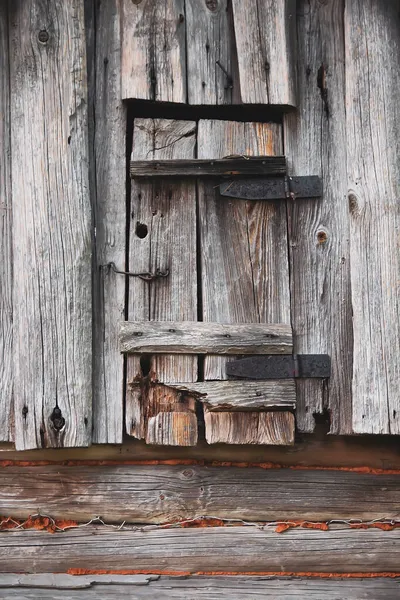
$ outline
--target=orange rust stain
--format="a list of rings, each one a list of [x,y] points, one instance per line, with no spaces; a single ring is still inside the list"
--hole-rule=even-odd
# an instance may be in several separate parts
[[[214,518],[199,518],[194,520],[179,522],[181,521],[177,521],[176,523],[168,525],[164,528],[175,527],[178,525],[183,528],[194,528],[217,527],[221,527],[226,526],[226,522],[220,519]]]
[[[282,465],[277,463],[265,462],[261,463],[247,462],[213,461],[190,459],[170,459],[166,460],[156,459],[154,460],[75,460],[53,461],[20,461],[4,460],[0,461],[0,467],[33,467],[57,465],[69,467],[90,466],[121,466],[125,465],[148,466],[158,466],[162,465],[179,466],[184,466],[188,465],[193,466],[225,467],[248,468],[305,470],[320,471],[339,471],[380,475],[400,475],[400,469],[384,469],[372,468],[367,466],[355,467],[319,466],[289,465]]]
[[[400,523],[388,523],[378,522],[374,522],[372,523],[354,523],[350,524],[350,528],[357,529],[363,529],[376,528],[385,531],[391,531],[400,527]]]
[[[65,520],[54,520],[48,517],[42,516],[35,516],[33,517],[29,516],[26,520],[14,519],[11,517],[0,517],[0,530],[6,530],[19,528],[20,529],[32,529],[46,531],[50,533],[54,533],[68,527],[74,527],[78,525],[77,521]]]
[[[309,529],[316,529],[325,531],[329,531],[329,525],[325,522],[318,522],[302,521],[303,520],[298,521],[294,520],[289,522],[279,523],[275,529],[275,533],[282,533],[287,530],[291,528],[295,528],[299,527]]]
[[[263,576],[286,577],[297,577],[328,578],[352,578],[356,579],[361,578],[376,578],[380,577],[391,578],[396,578],[400,577],[400,572],[364,572],[356,573],[302,572],[280,571],[199,571],[193,572],[189,571],[167,570],[161,570],[157,569],[147,570],[126,569],[120,570],[107,570],[103,569],[99,570],[76,568],[72,568],[67,570],[67,574],[74,575],[98,575],[102,574],[129,575],[161,575],[184,576],[196,575],[213,576]]]

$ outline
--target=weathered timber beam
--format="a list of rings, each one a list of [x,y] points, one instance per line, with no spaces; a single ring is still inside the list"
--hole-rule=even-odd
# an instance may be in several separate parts
[[[147,321],[128,322],[120,322],[120,350],[125,353],[212,354],[290,354],[292,350],[292,331],[290,325],[280,324],[226,324],[203,322],[187,322]]]
[[[175,388],[201,401],[209,411],[241,411],[275,409],[294,409],[296,404],[296,392],[294,379],[290,380],[248,381],[213,381],[190,383],[167,384],[171,387]]]
[[[199,159],[149,160],[132,160],[130,164],[130,173],[132,178],[149,177],[177,177],[181,178],[188,177],[213,177],[211,176],[223,177],[227,176],[231,177],[247,175],[261,175],[265,176],[286,175],[286,160],[284,156],[239,156],[211,160]]]
[[[58,519],[72,519],[83,523],[99,513],[106,522],[159,523],[192,518],[199,515],[208,515],[226,519],[265,521],[293,519],[320,521],[336,519],[359,519],[366,520],[395,518],[398,513],[398,500],[400,492],[399,475],[346,472],[341,470],[295,469],[288,468],[268,469],[252,467],[207,467],[196,465],[126,465],[114,466],[78,466],[46,465],[34,467],[9,466],[1,469],[0,514],[22,519],[39,511]]]
[[[38,599],[38,587],[42,600],[65,600],[65,590],[68,589],[68,600],[78,600],[94,598],[149,600],[156,598],[160,600],[208,600],[212,598],[235,600],[253,600],[257,597],[269,600],[287,600],[291,598],[307,598],[311,600],[336,600],[341,597],[350,600],[394,600],[398,598],[400,587],[400,578],[377,577],[368,579],[342,578],[247,576],[191,576],[183,577],[144,575],[97,575],[79,576],[59,574],[42,574],[38,575],[3,575],[4,583],[0,583],[0,587],[7,589],[7,598],[21,600],[21,587],[23,587],[23,599]],[[80,589],[85,589],[84,597]]]
[[[97,570],[125,570],[133,568],[137,571],[178,573],[219,572],[304,572],[333,573],[398,572],[400,557],[400,530],[394,530],[390,532],[374,529],[353,529],[345,526],[326,531],[296,528],[287,530],[284,534],[276,534],[273,527],[266,527],[262,530],[254,526],[160,529],[147,531],[137,530],[111,530],[102,526],[89,526],[53,535],[44,532],[28,530],[8,531],[0,534],[1,572],[65,572],[69,569],[81,569],[83,565],[94,565]]]

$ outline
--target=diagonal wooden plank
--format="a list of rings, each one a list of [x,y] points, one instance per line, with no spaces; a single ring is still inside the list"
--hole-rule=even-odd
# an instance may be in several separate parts
[[[399,1],[384,3],[374,0],[360,1],[346,2],[345,19],[346,74],[346,114],[348,149],[347,169],[349,190],[351,281],[354,336],[353,377],[353,428],[356,433],[400,434],[400,409],[398,385],[400,374],[400,265],[399,242],[400,218],[400,169],[399,165],[400,111],[397,99],[400,92],[400,46]]]
[[[185,11],[184,0],[123,0],[121,4],[122,15],[121,66],[122,90],[122,99],[132,98],[170,102],[186,102],[186,52],[185,29]]]
[[[150,282],[132,277],[129,282],[128,318],[133,320],[192,321],[197,319],[196,219],[196,205],[195,182],[183,180],[176,182],[133,182],[131,201],[131,225],[129,242],[130,270],[137,272],[169,271],[169,276]],[[158,418],[160,429],[154,428],[158,413],[176,411],[183,414],[180,418],[172,421],[177,425],[175,445],[191,445],[197,441],[197,421],[194,411],[194,400],[179,401],[180,395],[170,389],[159,394],[160,387],[147,390],[142,386],[140,393],[128,384],[133,380],[142,380],[146,375],[138,357],[128,357],[126,412],[126,426],[128,433],[155,443],[165,443],[167,437],[164,431],[172,420],[168,417],[163,427],[162,416]],[[133,158],[160,159],[194,158],[196,127],[195,122],[143,119],[136,119],[134,123],[133,146]],[[197,358],[193,356],[155,355],[149,359],[148,370],[160,382],[197,381]],[[172,430],[172,438],[168,436],[169,444],[174,442]]]
[[[321,176],[323,183],[323,197],[315,202],[301,199],[288,203],[290,247],[292,317],[295,349],[297,353],[329,353],[332,358],[332,373],[329,382],[318,380],[297,381],[298,404],[295,422],[301,432],[313,432],[315,425],[314,413],[322,413],[324,408],[328,408],[331,421],[331,433],[351,434],[352,324],[348,206],[343,200],[346,195],[346,156],[343,146],[346,134],[345,123],[344,78],[343,0],[326,3],[305,0],[298,3],[297,31],[298,113],[284,116],[285,153],[288,159],[289,173],[295,175],[313,174]]]
[[[90,444],[92,425],[92,329],[91,280],[91,213],[88,186],[88,154],[86,58],[83,6],[81,1],[41,3],[30,0],[10,3],[11,130],[13,207],[13,247],[14,369],[16,448],[21,449],[42,447],[83,446]]]
[[[8,17],[7,2],[1,2],[0,7],[0,70],[2,81],[0,88],[0,224],[0,254],[1,258],[0,269],[0,441],[8,442],[14,437],[11,428],[12,404],[13,400],[12,329],[12,238],[11,168],[10,111],[10,91]]]

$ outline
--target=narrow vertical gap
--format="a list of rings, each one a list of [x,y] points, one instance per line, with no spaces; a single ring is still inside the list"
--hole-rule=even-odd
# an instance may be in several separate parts
[[[197,321],[203,321],[203,304],[202,283],[201,246],[200,223],[199,185],[198,179],[196,182],[195,188],[196,198],[196,261],[197,283]],[[198,355],[198,381],[204,381],[204,363],[205,357],[202,355]],[[197,160],[198,156],[198,132],[199,120],[196,123],[196,138],[194,151],[194,155]]]
[[[186,0],[184,0],[184,17],[185,39],[185,101],[188,106],[189,102],[189,78],[188,69],[189,71],[188,62],[188,38],[187,23],[187,19]],[[196,142],[197,144],[197,137]]]

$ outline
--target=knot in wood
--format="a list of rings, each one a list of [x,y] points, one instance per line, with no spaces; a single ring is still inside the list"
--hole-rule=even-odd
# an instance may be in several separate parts
[[[45,30],[40,30],[38,35],[38,39],[40,43],[45,44],[47,43],[49,39],[49,35],[47,31]]]
[[[185,469],[182,473],[182,475],[186,478],[192,478],[194,474],[194,471],[191,469]]]
[[[52,415],[51,413],[50,419],[52,423],[54,428],[58,431],[60,431],[65,425],[65,420],[62,415],[61,409],[57,406],[53,409]]]
[[[208,9],[212,12],[215,12],[218,8],[218,0],[206,0],[206,5]]]

